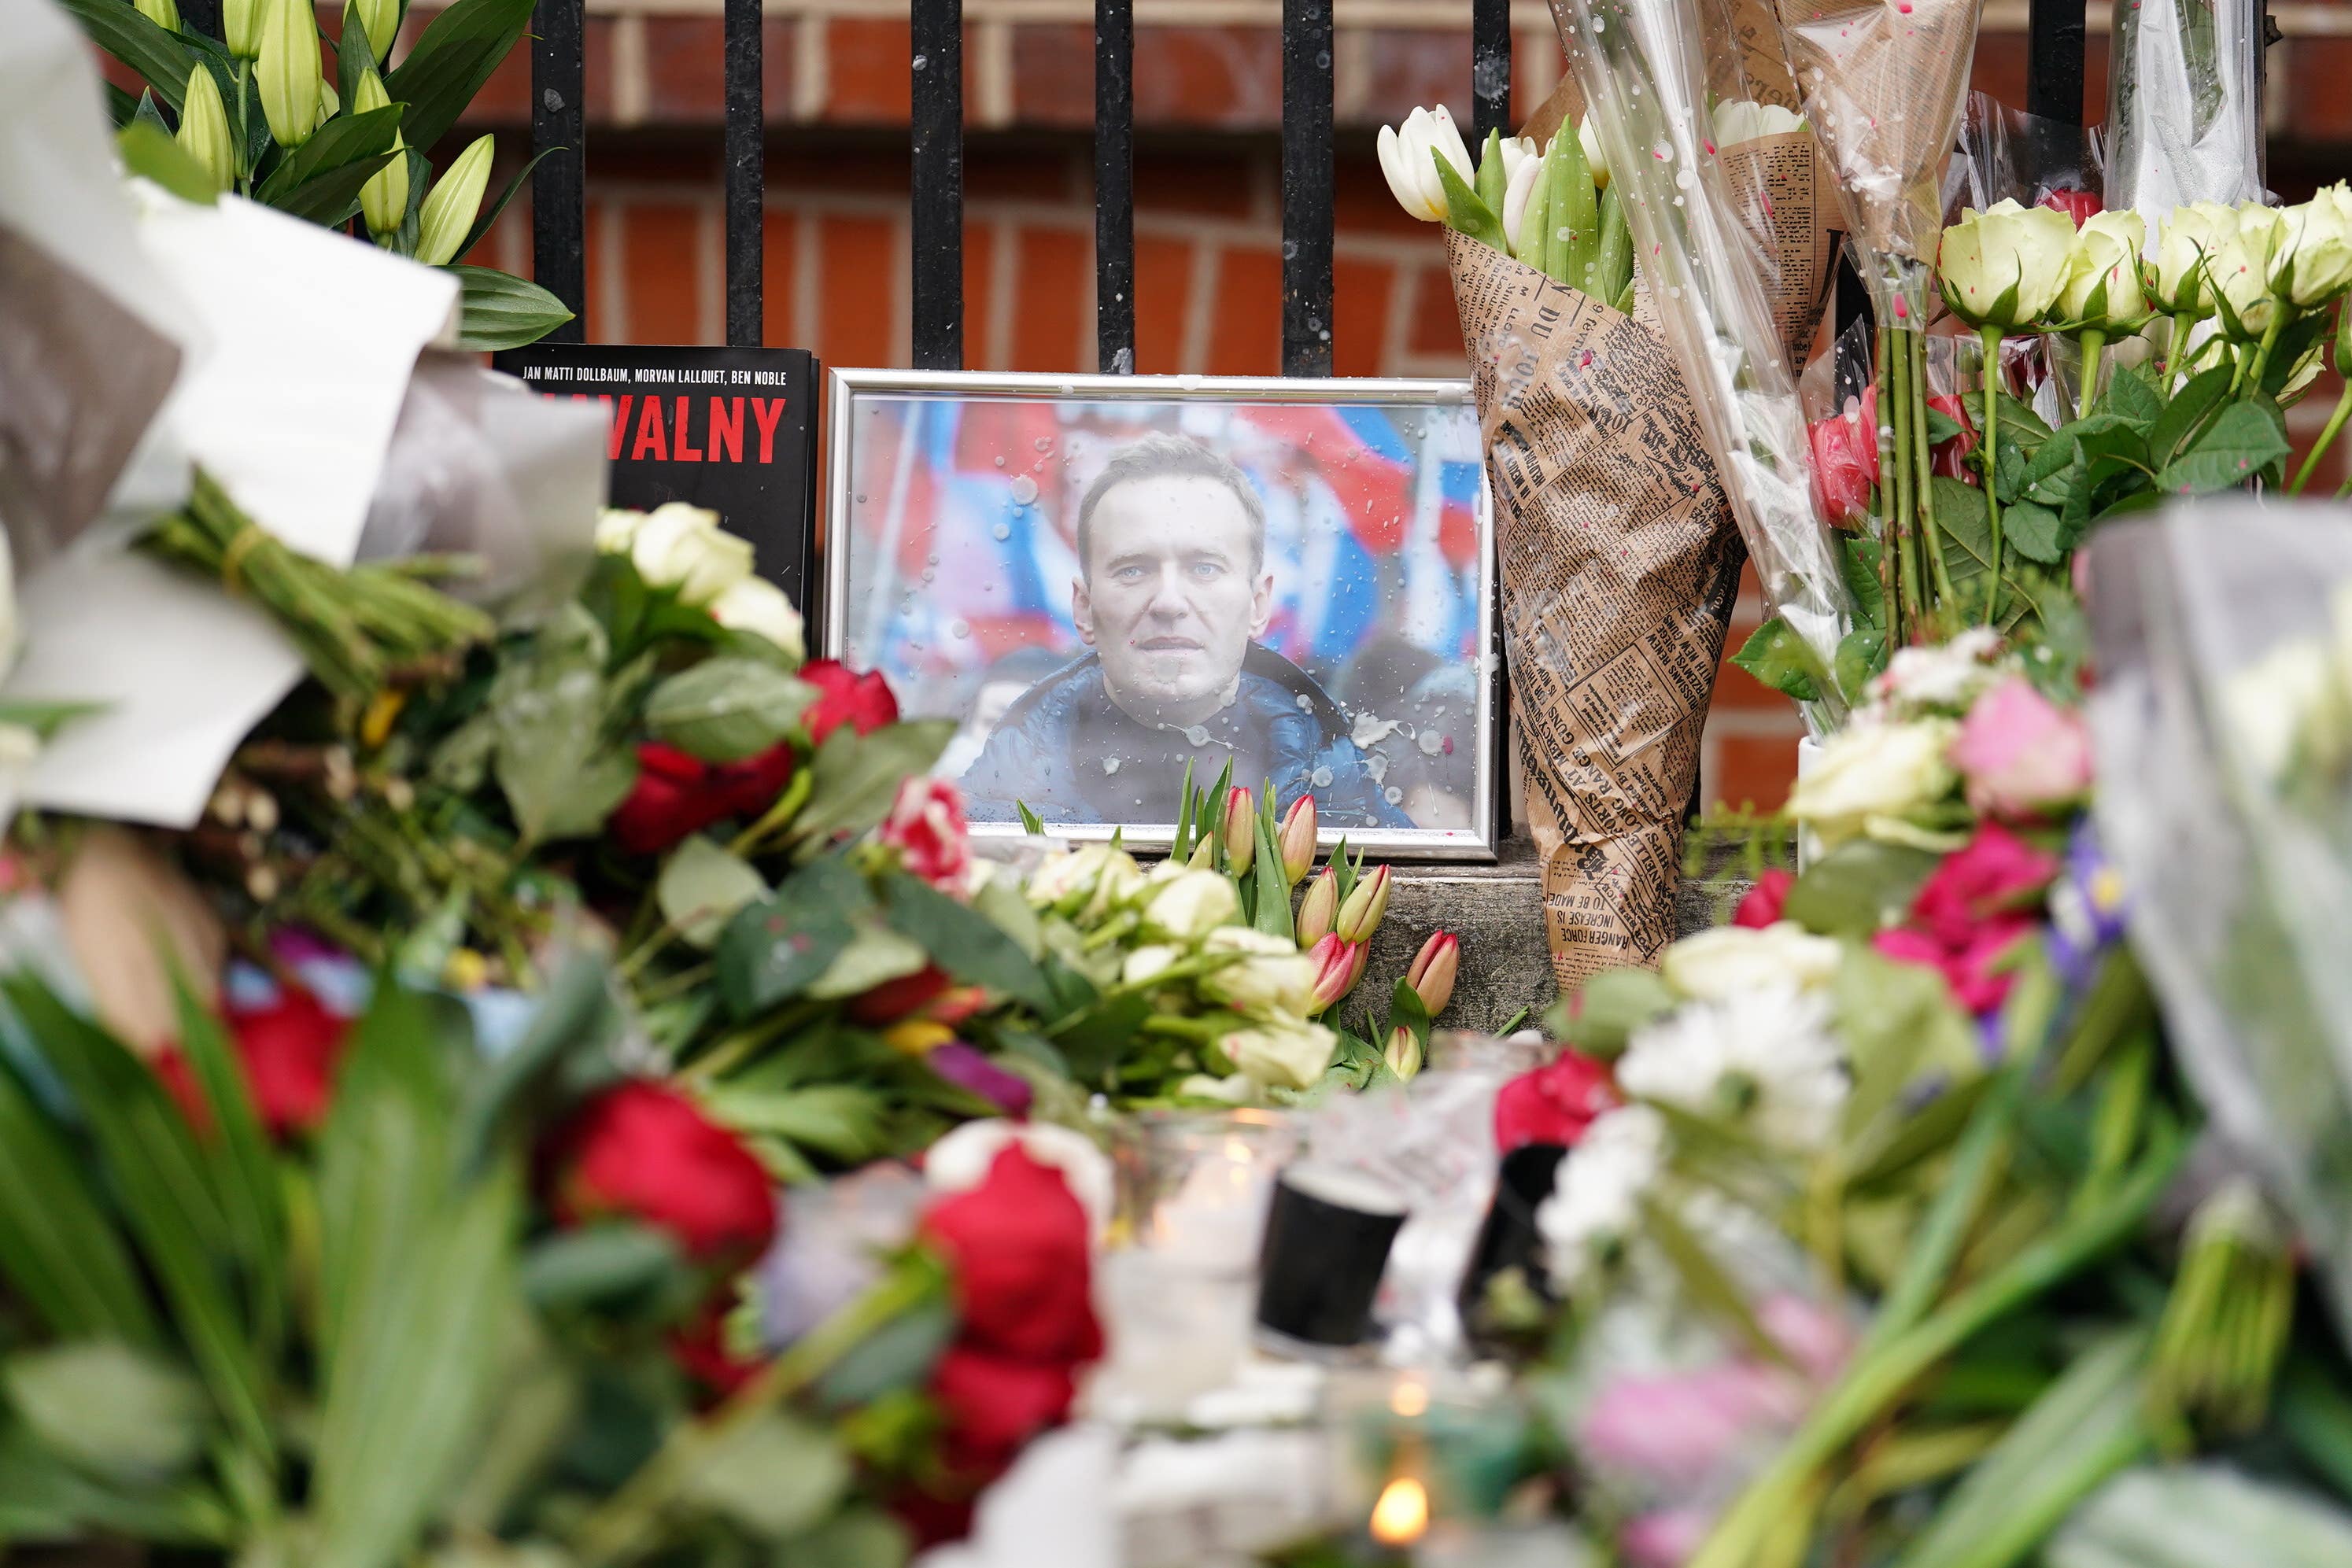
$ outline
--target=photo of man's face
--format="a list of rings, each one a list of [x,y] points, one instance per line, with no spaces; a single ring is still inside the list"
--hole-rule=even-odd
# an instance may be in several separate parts
[[[1202,474],[1143,476],[1118,483],[1102,495],[1092,515],[1080,575],[1073,581],[1073,616],[1078,634],[1100,657],[1105,685],[1118,706],[1145,722],[1181,726],[1199,723],[1231,702],[1250,642],[1266,632],[1272,607],[1272,578],[1263,568],[1262,545],[1249,514],[1229,485]]]

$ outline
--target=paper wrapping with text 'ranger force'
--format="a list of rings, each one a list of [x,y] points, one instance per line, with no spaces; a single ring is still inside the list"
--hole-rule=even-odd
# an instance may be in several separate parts
[[[1660,339],[1635,320],[1451,230],[1445,235],[1457,308],[1471,363],[1499,542],[1504,623],[1549,946],[1563,988],[1612,966],[1652,963],[1672,939],[1684,815],[1696,787],[1697,748],[1743,558],[1737,532],[1675,361]]]

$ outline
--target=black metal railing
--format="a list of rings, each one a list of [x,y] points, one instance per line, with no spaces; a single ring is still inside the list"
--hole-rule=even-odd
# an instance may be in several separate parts
[[[1334,0],[1282,0],[1282,371],[1287,375],[1328,375],[1332,364],[1334,321]],[[962,0],[910,0],[912,358],[918,369],[961,369],[964,358]],[[585,206],[584,0],[539,0],[532,59],[532,147],[567,149],[539,162],[531,179],[535,277],[576,313],[555,340],[584,341]],[[1103,371],[1135,370],[1133,0],[1095,0],[1097,344]],[[763,339],[763,202],[762,0],[724,0],[726,318],[729,344],[756,347]],[[2076,125],[2084,123],[2085,0],[2031,0],[2026,108],[2034,114]],[[1509,0],[1471,0],[1473,134],[1510,128],[1513,65]],[[184,0],[184,7],[210,8],[218,0]]]

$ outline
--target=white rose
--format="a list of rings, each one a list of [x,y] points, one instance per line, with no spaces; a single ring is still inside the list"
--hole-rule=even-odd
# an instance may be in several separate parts
[[[594,546],[601,553],[627,555],[637,530],[646,519],[645,512],[621,508],[606,507],[600,511],[594,532]]]
[[[1961,222],[1943,230],[1936,263],[1946,300],[1954,312],[1972,325],[2013,328],[2034,321],[2050,309],[2063,285],[2075,237],[2074,225],[2067,215],[2047,207],[2025,208],[2012,199],[2005,199],[1981,213],[1964,208]]]
[[[719,623],[730,629],[762,638],[797,660],[804,657],[803,620],[786,594],[773,584],[755,577],[747,577],[727,588],[709,605],[709,612]]]
[[[2134,330],[2152,312],[2139,274],[2139,256],[2145,241],[2145,222],[2136,211],[2105,211],[2089,216],[2076,235],[2055,314],[2062,319],[2113,332]]]
[[[1262,1096],[1262,1086],[1245,1073],[1236,1072],[1222,1079],[1197,1073],[1189,1076],[1179,1084],[1176,1092],[1180,1096],[1217,1100],[1238,1106],[1255,1105]]]
[[[2309,202],[2287,210],[2285,239],[2273,261],[2273,281],[2294,305],[2306,308],[2326,303],[2352,286],[2352,188],[2341,183],[2321,190]]]
[[[1120,976],[1123,985],[1137,986],[1150,982],[1164,973],[1184,956],[1179,948],[1164,945],[1150,945],[1135,949],[1125,958]]]
[[[2284,248],[2287,224],[2284,213],[2251,202],[2240,208],[2234,231],[2221,240],[2208,256],[2208,279],[2216,297],[2217,315],[2224,303],[2223,329],[2249,339],[2259,338],[2273,324],[2281,304],[2273,286],[2273,269]]]
[[[1927,717],[1907,723],[1853,726],[1829,737],[1788,799],[1789,814],[1817,831],[1825,851],[1869,830],[1874,819],[1898,817],[1945,798],[1954,788],[1958,777],[1944,757],[1958,728],[1956,720]]]
[[[1225,1034],[1218,1044],[1241,1072],[1265,1086],[1305,1089],[1312,1085],[1329,1065],[1338,1042],[1332,1030],[1311,1022],[1265,1023]]]
[[[752,571],[752,549],[750,543],[720,530],[716,512],[675,502],[664,505],[644,517],[630,544],[630,556],[641,577],[652,587],[675,587],[682,602],[707,607]]]
[[[1286,1018],[1305,1018],[1314,1008],[1318,965],[1293,942],[1243,926],[1222,926],[1209,933],[1202,946],[1209,955],[1241,954],[1241,958],[1202,977],[1202,990],[1212,998],[1245,1010]]]
[[[1837,974],[1843,950],[1833,938],[1813,936],[1789,920],[1761,928],[1724,926],[1699,933],[1671,945],[1662,956],[1660,974],[1670,988],[1685,997],[1705,999],[1724,998],[1775,984],[1813,988],[1828,985]]]
[[[2204,268],[2205,258],[2237,230],[2237,211],[2219,203],[2200,202],[2175,209],[2159,226],[2154,266],[2154,284],[2161,308],[2169,313],[2202,314],[2210,308],[2208,282]]]
[[[934,1192],[961,1192],[982,1185],[1001,1152],[1017,1144],[1034,1162],[1058,1170],[1100,1236],[1109,1223],[1114,1208],[1114,1181],[1111,1162],[1088,1138],[1070,1129],[1045,1123],[1018,1123],[1000,1118],[969,1122],[951,1130],[931,1145],[922,1159],[925,1184]]]
[[[1186,870],[1165,881],[1142,906],[1142,924],[1149,933],[1172,942],[1192,944],[1206,936],[1209,932],[1234,919],[1239,914],[1239,899],[1230,880],[1213,872]]]

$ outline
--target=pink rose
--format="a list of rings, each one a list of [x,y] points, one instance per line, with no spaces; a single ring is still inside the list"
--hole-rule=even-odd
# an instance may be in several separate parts
[[[1913,921],[1949,946],[1965,943],[1979,925],[1991,918],[2017,914],[2035,903],[2060,870],[2057,858],[2032,846],[2000,824],[1990,821],[1981,825],[1966,847],[1946,857],[1916,894],[1910,913]]]
[[[2011,675],[1985,692],[1970,709],[1948,753],[1948,761],[1964,776],[1969,804],[1979,811],[2000,817],[2030,817],[2078,799],[2088,790],[2094,770],[2088,731],[2079,713],[2049,703],[2024,676]]]
[[[1957,1003],[1979,1018],[2000,1008],[2015,978],[2014,972],[2000,967],[2012,946],[2032,931],[2035,922],[2029,915],[1994,916],[1951,941],[1914,926],[1880,931],[1873,939],[1873,946],[1883,955],[1896,961],[1935,969],[1942,975]]]
[[[1795,874],[1784,868],[1774,867],[1761,871],[1751,889],[1739,900],[1731,923],[1737,926],[1751,928],[1769,927],[1780,920],[1783,908],[1795,880]]]
[[[878,830],[881,841],[898,850],[905,871],[943,891],[959,891],[971,864],[968,826],[960,790],[952,781],[918,776],[902,780],[891,810]]]
[[[1619,1532],[1618,1546],[1630,1568],[1678,1568],[1697,1553],[1712,1529],[1715,1516],[1706,1510],[1685,1507],[1654,1511],[1631,1520]]]
[[[1832,526],[1853,526],[1867,517],[1871,492],[1880,474],[1874,388],[1865,389],[1852,413],[1839,413],[1808,425],[1808,435],[1813,459],[1815,501],[1823,519]]]

